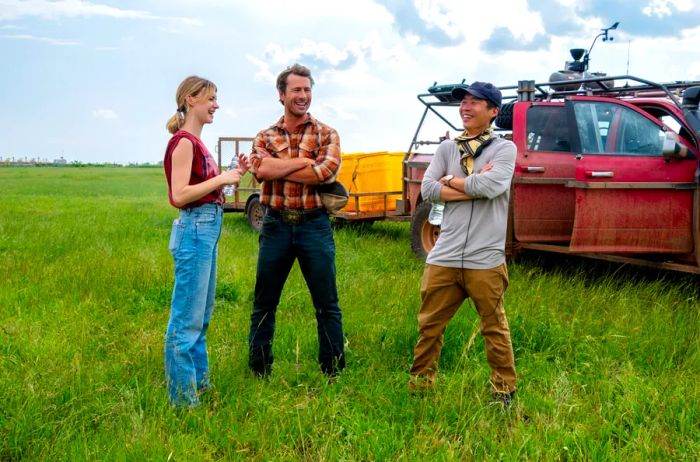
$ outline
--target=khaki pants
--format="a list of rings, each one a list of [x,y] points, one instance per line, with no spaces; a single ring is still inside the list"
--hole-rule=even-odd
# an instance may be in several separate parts
[[[480,318],[480,331],[485,340],[487,360],[491,369],[491,383],[492,391],[498,393],[510,393],[516,390],[516,376],[513,352],[508,322],[503,304],[503,296],[508,284],[507,268],[505,263],[495,268],[484,270],[450,268],[426,264],[421,287],[422,304],[418,317],[420,335],[415,348],[413,365],[410,371],[413,383],[433,384],[436,376],[437,365],[443,344],[443,336],[447,325],[467,297],[473,300]]]

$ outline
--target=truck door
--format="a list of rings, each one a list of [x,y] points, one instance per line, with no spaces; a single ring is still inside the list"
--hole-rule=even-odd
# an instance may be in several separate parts
[[[666,130],[664,126],[641,111],[626,103],[597,100],[575,100],[568,103],[575,117],[581,152],[576,163],[575,202],[575,216],[570,250],[579,252],[688,253],[693,251],[692,219],[697,159],[692,155],[685,159],[665,160],[662,153]]]
[[[575,179],[575,155],[572,151],[571,125],[567,119],[567,110],[563,103],[518,103],[514,110],[513,136],[518,152],[513,184],[513,220],[515,238],[522,242],[569,242],[573,228],[575,203],[575,190],[565,187]]]

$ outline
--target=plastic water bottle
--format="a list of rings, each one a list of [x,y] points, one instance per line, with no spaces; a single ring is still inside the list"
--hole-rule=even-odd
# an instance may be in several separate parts
[[[437,201],[432,204],[428,219],[428,222],[432,225],[436,226],[440,226],[442,222],[443,214],[445,205],[444,202]]]
[[[234,195],[236,189],[235,185],[231,184],[232,185],[225,185],[223,189],[223,192],[225,196],[230,196]],[[227,170],[231,170],[236,168],[239,164],[239,160],[237,156],[235,155],[234,155],[229,165],[228,166]]]

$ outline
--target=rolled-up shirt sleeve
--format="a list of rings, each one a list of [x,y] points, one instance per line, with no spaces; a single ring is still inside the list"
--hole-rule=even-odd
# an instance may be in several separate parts
[[[341,160],[340,139],[338,133],[333,129],[329,127],[322,127],[320,137],[321,141],[316,158],[316,162],[312,167],[320,183],[330,183],[334,181],[341,165]]]
[[[253,141],[251,154],[249,156],[250,165],[250,169],[251,173],[257,177],[257,166],[259,166],[261,161],[263,157],[262,153],[267,152],[266,147],[266,140],[265,135],[263,131],[258,133]]]

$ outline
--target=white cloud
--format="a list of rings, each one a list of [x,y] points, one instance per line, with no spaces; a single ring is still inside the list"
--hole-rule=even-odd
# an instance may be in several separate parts
[[[430,0],[415,0],[415,4],[416,10],[420,17],[430,26],[440,29],[452,39],[457,39],[461,34],[462,30],[454,20],[455,17],[449,11],[452,6],[450,1]]]
[[[647,6],[642,9],[643,13],[648,16],[655,16],[661,18],[665,16],[669,16],[672,14],[668,4],[670,3],[666,0],[652,0]]]
[[[692,10],[694,6],[693,4],[693,0],[650,0],[647,6],[642,9],[643,13],[648,16],[655,16],[662,19],[665,16],[671,16],[672,12],[670,8],[671,5],[680,12],[687,12]],[[699,8],[696,4],[694,8]]]
[[[276,78],[274,73],[270,69],[269,63],[255,56],[250,55],[246,54],[246,59],[247,59],[258,68],[258,69],[254,75],[254,79],[258,81],[263,81],[274,82]]]
[[[357,20],[364,21],[380,19],[385,20],[389,19],[388,13],[373,0],[356,0],[352,1],[338,0],[306,0],[302,2],[291,2],[287,0],[265,0],[261,5],[260,10],[266,17],[270,17],[270,12],[274,12],[274,15],[280,18],[293,18],[302,14],[305,19],[321,20],[325,21],[331,18],[340,18],[353,21]],[[221,0],[208,3],[228,5],[235,4],[236,0]]]
[[[280,44],[271,44],[266,47],[264,54],[273,65],[285,65],[291,62],[298,60],[303,56],[307,56],[332,65],[336,65],[348,57],[348,49],[340,50],[329,43],[325,42],[317,42],[307,39],[301,39],[300,43],[297,47],[289,49],[284,49]]]
[[[693,80],[700,80],[700,61],[697,61],[690,66],[688,72],[690,76]]]
[[[381,37],[376,33],[370,33],[360,42],[350,42],[349,48],[357,46],[364,50],[368,60],[373,62],[388,63],[398,63],[410,61],[411,57],[404,47],[399,45],[391,47],[385,47]]]
[[[63,17],[83,17],[102,16],[120,19],[163,20],[174,20],[191,25],[201,25],[200,21],[194,19],[181,17],[163,17],[154,15],[146,11],[115,8],[111,6],[80,0],[60,0],[56,1],[40,0],[0,0],[0,20],[14,20],[28,16],[36,16],[51,19]]]
[[[117,119],[118,117],[117,113],[114,111],[110,109],[97,109],[92,111],[92,114],[93,118],[100,119]]]
[[[255,79],[274,82],[279,71],[292,63],[299,62],[308,66],[314,71],[315,80],[319,80],[323,71],[327,69],[352,67],[360,57],[364,54],[364,50],[354,45],[341,50],[328,42],[317,42],[307,39],[301,39],[300,44],[293,48],[284,48],[278,44],[269,44],[262,55],[264,59],[250,55],[246,55],[247,59],[258,68]]]
[[[321,120],[348,121],[356,121],[360,119],[358,115],[354,113],[341,109],[340,105],[326,102],[312,104],[314,108],[312,112]]]
[[[37,41],[59,46],[77,46],[82,44],[78,41],[70,40],[65,40],[46,37],[40,37],[27,34],[17,34],[15,35],[0,35],[0,38],[3,38],[15,40],[20,40]]]
[[[359,68],[366,69],[365,63],[370,62],[390,66],[410,62],[411,58],[404,48],[397,46],[390,48],[384,46],[379,35],[375,33],[370,33],[362,41],[356,40],[348,42],[342,49],[326,42],[317,42],[307,39],[301,39],[300,44],[292,48],[285,48],[279,44],[269,44],[263,53],[262,58],[248,54],[246,58],[257,67],[255,79],[274,83],[277,74],[281,69],[295,62],[307,64],[311,68],[316,80],[321,81],[327,78],[332,78],[337,74]]]
[[[482,12],[476,12],[473,4],[469,2],[457,1],[450,1],[449,16],[453,18],[457,26],[465,31],[467,41],[472,43],[485,40],[490,37],[495,28],[506,28],[510,30],[514,37],[528,41],[538,34],[544,32],[544,26],[541,15],[528,9],[528,3],[524,0],[491,0],[488,9],[481,7]],[[487,10],[498,12],[498,21],[477,19],[484,15],[488,16]]]

